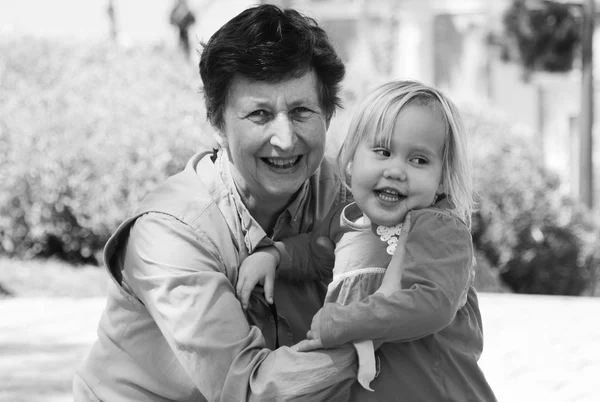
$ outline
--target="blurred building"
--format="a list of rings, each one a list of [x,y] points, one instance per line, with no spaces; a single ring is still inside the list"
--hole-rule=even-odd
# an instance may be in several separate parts
[[[498,47],[490,44],[489,35],[502,31],[502,15],[513,0],[192,0],[187,0],[197,17],[189,38],[198,49],[198,41],[207,40],[215,30],[246,7],[259,3],[273,3],[296,8],[317,19],[329,32],[348,68],[348,77],[345,86],[351,96],[358,97],[379,82],[392,78],[413,78],[444,88],[459,102],[474,104],[505,116],[538,136],[547,165],[559,171],[568,180],[573,162],[571,153],[577,132],[576,118],[580,109],[581,76],[578,63],[570,73],[560,74],[535,73],[528,82],[523,82],[521,66],[501,61]],[[111,1],[122,45],[132,45],[141,41],[170,43],[177,47],[177,36],[168,20],[171,1],[121,0],[52,0],[21,0],[0,2],[0,36],[9,33],[33,35],[46,38],[59,37],[89,41],[110,37],[107,6]],[[600,54],[600,39],[596,33],[595,53]],[[600,102],[596,102],[595,116],[600,116]],[[582,3],[576,0],[560,0],[565,2]],[[600,76],[597,62],[595,77]],[[596,153],[596,165],[600,164]]]
[[[521,125],[524,132],[529,132],[538,139],[546,165],[559,172],[566,183],[573,181],[574,169],[577,165],[576,143],[578,134],[576,119],[579,113],[581,98],[581,76],[579,59],[575,63],[574,69],[568,73],[535,73],[525,82],[521,66],[501,60],[499,47],[491,42],[489,37],[503,33],[502,16],[513,0],[280,0],[273,3],[294,7],[316,18],[327,29],[348,66],[348,81],[357,96],[379,81],[394,78],[413,78],[445,89],[460,102],[489,108],[491,113],[503,115],[508,119]],[[595,54],[600,53],[600,38],[596,29]],[[595,115],[600,117],[600,102],[596,102]],[[564,2],[581,4],[581,0],[562,0]],[[600,164],[600,153],[596,151],[596,165]],[[596,77],[600,77],[600,68],[596,62]],[[600,150],[597,143],[595,149]]]

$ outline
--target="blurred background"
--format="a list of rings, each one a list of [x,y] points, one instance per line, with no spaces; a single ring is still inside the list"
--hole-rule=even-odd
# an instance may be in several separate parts
[[[446,90],[462,108],[472,143],[479,201],[473,234],[478,253],[478,289],[542,294],[595,295],[599,265],[597,204],[600,194],[598,155],[600,145],[593,141],[595,102],[593,50],[596,10],[592,1],[484,0],[347,0],[282,0],[275,3],[296,8],[320,21],[333,40],[348,68],[343,91],[344,108],[333,121],[329,134],[329,151],[333,154],[343,139],[355,102],[377,85],[389,79],[413,78]],[[36,262],[46,259],[80,265],[100,265],[100,251],[111,232],[133,210],[143,196],[166,177],[180,170],[190,155],[213,144],[211,128],[205,121],[197,64],[200,47],[220,25],[255,2],[238,0],[195,0],[181,1],[103,0],[5,1],[0,2],[0,164],[0,257],[5,265],[16,259]],[[2,293],[20,295],[20,284],[0,276]]]
[[[170,175],[182,169],[190,155],[213,145],[211,128],[205,120],[197,62],[201,46],[219,26],[256,1],[234,0],[85,0],[0,0],[0,289],[4,302],[21,298],[84,298],[104,296],[105,280],[101,258],[102,247],[114,229],[135,208],[143,196]],[[600,295],[599,207],[600,199],[598,125],[593,123],[600,107],[594,100],[600,88],[593,78],[599,76],[600,62],[594,63],[594,54],[600,51],[597,24],[600,4],[591,0],[283,0],[268,2],[295,8],[317,19],[332,38],[348,69],[342,96],[345,107],[335,117],[329,131],[328,152],[334,153],[343,139],[355,103],[378,84],[391,79],[414,78],[443,89],[458,103],[470,134],[479,206],[473,217],[473,237],[477,254],[476,288],[483,293],[519,295],[528,294],[593,298]]]

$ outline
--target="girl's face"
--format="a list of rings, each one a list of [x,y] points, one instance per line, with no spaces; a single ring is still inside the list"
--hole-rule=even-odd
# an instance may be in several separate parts
[[[429,106],[408,104],[401,111],[396,121],[389,148],[382,145],[372,146],[372,136],[360,143],[355,153],[351,167],[351,185],[354,198],[358,206],[371,221],[378,225],[391,226],[401,223],[409,210],[427,207],[433,203],[437,192],[441,191],[442,166],[443,162],[442,152],[445,139],[445,125],[440,112]]]

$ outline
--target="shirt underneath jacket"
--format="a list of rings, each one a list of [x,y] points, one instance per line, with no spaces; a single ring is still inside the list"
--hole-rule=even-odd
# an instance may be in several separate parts
[[[253,293],[249,310],[245,315],[235,294],[239,263],[259,246],[269,245],[299,234],[294,241],[310,241],[307,232],[334,207],[346,201],[346,192],[327,159],[299,191],[292,203],[280,215],[269,237],[253,218],[241,200],[229,173],[229,160],[221,151],[214,161],[210,153],[196,154],[188,163],[184,171],[172,177],[146,197],[135,214],[118,228],[105,247],[105,262],[111,278],[106,306],[99,323],[98,337],[87,359],[77,371],[74,380],[74,401],[281,401],[285,400],[330,401],[344,394],[356,376],[356,358],[351,346],[305,353],[296,352],[288,347],[305,338],[313,316],[321,308],[327,284],[321,278],[311,281],[276,280],[273,306],[268,306],[262,294]],[[280,268],[277,276],[294,278],[293,265],[288,255],[288,270]],[[313,369],[323,373],[317,385],[306,383]]]

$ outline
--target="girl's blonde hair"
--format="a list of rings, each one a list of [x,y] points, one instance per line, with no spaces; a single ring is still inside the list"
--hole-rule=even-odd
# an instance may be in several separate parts
[[[397,118],[403,108],[408,104],[436,108],[444,120],[446,131],[442,157],[442,189],[454,207],[453,212],[466,223],[470,229],[471,218],[474,208],[473,189],[471,163],[468,154],[466,135],[459,111],[452,101],[440,91],[417,81],[406,80],[389,82],[380,86],[370,93],[359,105],[352,118],[347,136],[339,152],[337,159],[338,168],[347,186],[350,181],[350,167],[358,145],[369,139],[373,145],[378,144],[389,146]]]

